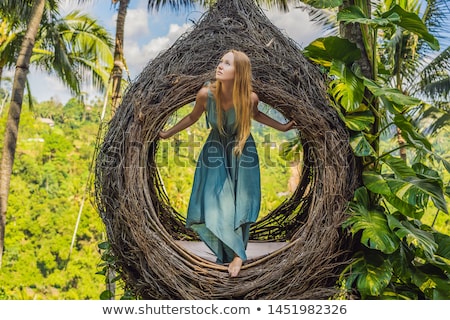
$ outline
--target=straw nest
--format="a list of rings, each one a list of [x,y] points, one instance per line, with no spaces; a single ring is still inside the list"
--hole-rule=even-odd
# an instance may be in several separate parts
[[[127,90],[122,102],[109,124],[97,156],[95,180],[95,192],[96,204],[106,227],[108,238],[127,287],[142,299],[326,299],[335,293],[337,274],[348,258],[348,239],[341,231],[341,225],[345,217],[346,204],[352,195],[358,180],[357,170],[348,141],[348,134],[337,115],[327,103],[325,78],[318,69],[303,57],[297,44],[277,29],[251,0],[219,0],[192,29],[180,37],[173,46],[150,62]],[[215,66],[222,55],[231,48],[245,51],[252,61],[254,88],[260,99],[299,124],[298,135],[303,146],[303,169],[300,181],[293,195],[251,228],[251,240],[286,241],[286,246],[264,257],[249,261],[244,265],[238,278],[229,278],[225,267],[203,259],[177,245],[176,239],[196,239],[196,235],[185,228],[183,218],[171,205],[162,185],[155,159],[158,143],[158,133],[176,110],[194,101],[197,92],[204,82],[213,79]]]

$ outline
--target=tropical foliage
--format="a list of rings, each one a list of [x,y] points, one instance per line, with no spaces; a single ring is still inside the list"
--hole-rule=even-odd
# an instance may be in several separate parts
[[[90,17],[76,13],[70,14],[66,20],[59,18],[58,1],[31,0],[23,0],[14,2],[6,1],[1,2],[0,7],[1,26],[0,47],[0,71],[5,67],[12,66],[15,60],[16,66],[6,126],[4,144],[2,150],[0,185],[0,266],[1,266],[4,243],[7,205],[8,201],[10,183],[14,162],[18,131],[24,93],[27,82],[27,73],[31,64],[57,75],[64,84],[75,94],[80,94],[81,88],[81,83],[86,81],[87,76],[91,76],[92,84],[103,90],[105,82],[112,61],[111,48],[112,43],[108,33]],[[33,106],[30,91],[29,91],[29,106]]]
[[[337,21],[344,25],[353,25],[362,31],[362,45],[337,36],[318,39],[305,48],[305,54],[313,61],[323,67],[330,77],[329,87],[330,101],[350,131],[350,142],[356,156],[360,157],[363,168],[361,187],[355,192],[354,199],[349,206],[349,217],[344,226],[361,244],[355,248],[354,260],[343,272],[341,278],[343,290],[350,293],[354,289],[360,298],[405,299],[450,299],[449,265],[450,253],[448,249],[450,237],[420,220],[429,213],[448,215],[449,180],[450,164],[445,158],[449,156],[435,149],[423,130],[413,120],[417,109],[432,108],[444,115],[446,110],[439,109],[444,103],[436,103],[437,94],[431,96],[435,99],[426,100],[434,79],[445,79],[449,74],[448,66],[443,63],[445,53],[437,56],[437,62],[424,66],[417,52],[428,52],[439,49],[439,41],[429,30],[425,22],[438,1],[429,1],[423,20],[419,16],[418,4],[414,1],[380,1],[373,11],[356,0],[353,5],[341,8],[337,15]],[[401,145],[382,144],[382,138],[393,134],[400,135],[404,140]],[[360,64],[362,53],[367,55],[372,71],[371,77],[363,74]],[[438,69],[439,78],[427,77],[423,69]],[[448,87],[440,86],[440,97],[448,97]],[[398,151],[403,148],[408,148],[407,158],[401,158]],[[429,131],[437,135],[440,125]],[[439,121],[443,123],[448,118],[448,114]],[[426,119],[422,113],[421,120]]]
[[[31,112],[26,105],[23,112],[9,199],[9,212],[5,245],[4,261],[0,274],[0,299],[97,299],[104,288],[104,279],[96,274],[97,265],[101,262],[98,245],[104,238],[104,227],[94,207],[88,203],[83,210],[72,253],[70,254],[71,237],[74,233],[77,217],[89,175],[89,169],[96,141],[102,102],[95,100],[85,104],[73,99],[63,105],[57,101],[35,102],[35,109]],[[4,113],[0,120],[0,132],[3,136],[6,118]],[[0,137],[0,145],[4,141]]]

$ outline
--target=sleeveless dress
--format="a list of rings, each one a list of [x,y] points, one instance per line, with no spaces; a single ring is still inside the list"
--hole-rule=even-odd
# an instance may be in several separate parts
[[[210,133],[199,156],[193,182],[186,222],[186,226],[196,232],[204,243],[210,248],[217,258],[217,263],[231,263],[236,253],[243,261],[247,260],[246,249],[249,237],[249,230],[251,223],[255,222],[259,214],[261,197],[259,160],[254,140],[251,134],[247,139],[241,155],[237,157],[233,151],[235,145],[236,135],[235,123],[236,117],[234,107],[222,113],[225,134],[220,133],[217,121],[216,103],[212,93],[209,89],[206,107],[206,120],[211,129]]]

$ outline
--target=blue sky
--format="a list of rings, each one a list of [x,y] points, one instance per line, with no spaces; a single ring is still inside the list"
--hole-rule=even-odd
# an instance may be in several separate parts
[[[136,78],[147,63],[157,55],[160,51],[168,48],[181,35],[193,25],[192,21],[198,21],[203,13],[203,9],[195,8],[187,10],[183,9],[177,13],[165,8],[156,13],[147,11],[147,0],[131,0],[126,17],[124,51],[131,79]],[[287,14],[275,9],[265,10],[266,14],[273,23],[301,46],[305,46],[322,34],[320,28],[310,22],[307,13],[300,9],[293,8]],[[63,0],[61,10],[62,14],[75,10],[79,10],[87,13],[94,17],[114,35],[117,8],[112,5],[110,0],[92,0],[80,5],[77,0]],[[65,103],[70,97],[69,92],[56,77],[33,70],[30,71],[29,78],[33,96],[39,101],[44,101],[52,98]],[[83,88],[88,94],[88,99],[101,95],[90,88]]]

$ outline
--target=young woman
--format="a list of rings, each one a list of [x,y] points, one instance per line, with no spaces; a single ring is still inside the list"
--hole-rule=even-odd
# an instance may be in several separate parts
[[[187,215],[186,226],[197,232],[199,236],[216,255],[217,263],[228,264],[228,272],[231,277],[236,277],[241,269],[243,262],[247,259],[245,250],[248,242],[250,224],[256,221],[259,213],[261,196],[259,161],[254,140],[250,132],[252,118],[257,121],[283,132],[292,129],[294,121],[282,124],[258,110],[259,97],[252,91],[251,77],[252,78],[251,64],[247,55],[240,51],[230,50],[221,59],[216,69],[216,81],[201,88],[197,94],[194,108],[191,113],[182,119],[170,129],[159,133],[160,138],[166,139],[194,124],[205,111],[208,123],[212,128],[198,159]]]

